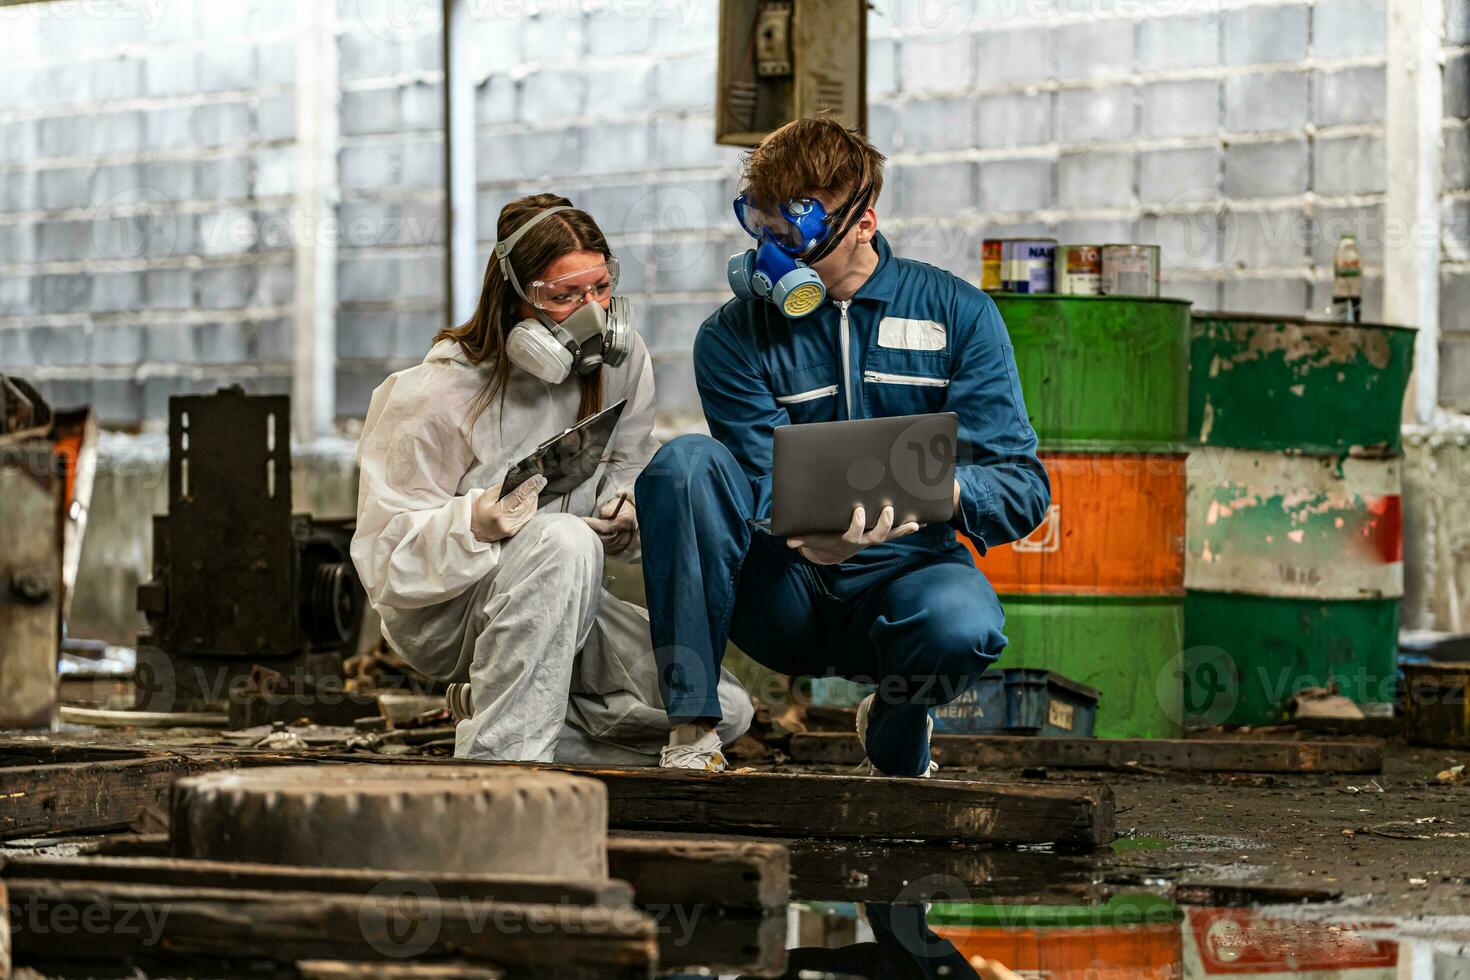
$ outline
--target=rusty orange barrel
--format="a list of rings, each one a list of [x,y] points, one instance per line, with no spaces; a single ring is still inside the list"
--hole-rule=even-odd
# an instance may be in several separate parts
[[[1126,977],[1132,980],[1179,980],[1183,975],[1182,913],[1168,901],[1130,895],[1096,906],[1035,906],[935,905],[928,916],[930,927],[968,957],[979,956],[1002,964],[1024,977],[1046,977],[1055,980],[1096,980],[1101,977]]]
[[[1177,453],[1146,454],[1042,453],[1041,458],[1052,481],[1052,504],[1043,525],[1022,541],[990,549],[986,556],[975,558],[999,594],[1066,593],[1076,595],[1183,595],[1185,562],[1186,455]]]

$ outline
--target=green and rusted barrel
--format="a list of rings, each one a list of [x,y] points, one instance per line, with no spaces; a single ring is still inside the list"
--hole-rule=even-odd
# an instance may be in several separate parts
[[[1263,725],[1284,719],[1291,697],[1304,688],[1335,686],[1362,705],[1392,701],[1396,667],[1398,602],[1403,592],[1401,413],[1413,357],[1414,330],[1386,325],[1330,323],[1275,317],[1200,312],[1192,318],[1189,470],[1185,685],[1185,715],[1201,723]]]
[[[993,549],[976,560],[1002,598],[1010,643],[1000,666],[1047,668],[1101,691],[1095,733],[1105,737],[1168,737],[1179,733],[1181,716],[1178,658],[1183,645],[1185,479],[1185,443],[1188,415],[1189,303],[1172,299],[995,294],[1015,349],[1020,382],[1053,489],[1052,508],[1041,528],[1021,542]],[[939,725],[944,728],[950,713],[940,713]]]

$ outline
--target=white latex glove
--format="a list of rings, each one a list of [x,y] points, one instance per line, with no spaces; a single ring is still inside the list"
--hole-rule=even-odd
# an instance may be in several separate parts
[[[628,549],[638,528],[636,509],[631,493],[622,492],[605,502],[599,510],[599,517],[583,517],[584,521],[589,525],[603,543],[605,552],[609,554],[618,554]]]
[[[512,537],[535,516],[539,502],[539,493],[546,485],[547,479],[539,474],[528,479],[503,499],[498,499],[500,491],[499,486],[480,495],[472,511],[471,529],[477,539],[487,542],[496,542]]]
[[[854,510],[849,528],[842,534],[812,534],[804,536],[794,536],[787,539],[788,547],[798,549],[802,555],[815,564],[824,565],[836,564],[847,560],[868,546],[905,537],[919,530],[920,525],[913,522],[893,527],[895,515],[892,507],[885,507],[878,522],[872,530],[865,532],[866,516],[862,505]]]

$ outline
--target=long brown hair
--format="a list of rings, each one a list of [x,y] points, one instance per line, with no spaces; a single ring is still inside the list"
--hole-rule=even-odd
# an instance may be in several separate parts
[[[492,254],[485,271],[480,298],[470,319],[460,326],[439,331],[432,340],[436,343],[445,339],[457,341],[473,365],[493,361],[493,374],[476,401],[473,414],[477,416],[499,395],[502,411],[511,368],[509,358],[501,356],[512,328],[521,318],[521,301]],[[552,262],[568,253],[586,249],[612,255],[604,234],[590,216],[581,210],[568,210],[552,215],[532,228],[516,244],[510,260],[516,276],[524,288]],[[572,206],[570,199],[546,192],[513,200],[502,208],[497,224],[497,240],[504,241],[533,216],[551,207]],[[600,368],[577,378],[581,391],[578,421],[600,411],[603,393],[603,374]]]

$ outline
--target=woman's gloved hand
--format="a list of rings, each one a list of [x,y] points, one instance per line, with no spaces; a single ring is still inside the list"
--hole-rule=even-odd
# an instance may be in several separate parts
[[[471,531],[479,541],[495,542],[511,538],[536,515],[539,499],[539,493],[546,486],[547,478],[538,474],[527,480],[503,499],[498,499],[500,492],[499,486],[480,495],[473,508],[471,519]]]
[[[920,525],[912,522],[894,527],[895,512],[891,506],[883,509],[878,522],[871,531],[864,531],[866,518],[864,508],[860,506],[854,510],[849,528],[842,534],[812,534],[787,538],[788,547],[799,550],[803,557],[815,564],[830,565],[846,561],[868,546],[904,537],[919,530]]]
[[[598,517],[584,517],[585,521],[599,537],[607,554],[618,554],[626,550],[631,544],[638,527],[636,509],[631,494],[623,492],[604,502],[600,509]]]

